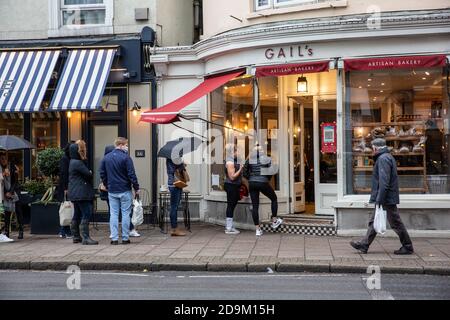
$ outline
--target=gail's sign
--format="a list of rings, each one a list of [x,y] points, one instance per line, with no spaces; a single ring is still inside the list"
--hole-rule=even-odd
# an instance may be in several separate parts
[[[272,48],[267,48],[265,51],[265,58],[269,60],[296,58],[309,57],[313,56],[314,50],[308,45],[299,45],[295,46],[284,47]]]

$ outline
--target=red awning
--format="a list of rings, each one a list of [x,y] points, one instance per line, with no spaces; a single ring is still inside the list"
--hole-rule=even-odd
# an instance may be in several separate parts
[[[279,76],[308,73],[325,72],[329,70],[329,61],[321,61],[319,62],[313,62],[293,64],[288,64],[269,66],[256,67],[256,77]]]
[[[207,78],[201,84],[183,96],[161,107],[141,114],[140,121],[149,122],[157,124],[166,124],[179,121],[179,114],[182,109],[191,104],[200,98],[216,89],[236,77],[242,75],[245,71],[241,70],[236,72],[224,74]]]
[[[446,64],[446,55],[430,55],[428,56],[412,56],[392,57],[372,58],[358,59],[354,59],[344,60],[344,67],[346,71],[351,71],[358,70],[362,71],[367,70],[390,69],[415,68],[420,68],[441,67]]]

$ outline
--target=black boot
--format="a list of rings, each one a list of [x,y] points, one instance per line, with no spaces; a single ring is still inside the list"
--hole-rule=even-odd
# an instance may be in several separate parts
[[[71,227],[70,225],[72,236],[73,234],[73,243],[78,243],[82,242],[82,240],[80,234],[80,230],[78,221],[72,220]]]
[[[23,239],[23,226],[21,225],[19,225],[18,235],[18,239]]]
[[[4,216],[4,221],[5,225],[4,226],[5,230],[4,233],[6,236],[6,237],[10,238],[10,226],[11,216],[11,212],[5,211]]]
[[[83,245],[98,245],[98,241],[96,241],[90,238],[89,231],[89,221],[87,220],[82,220],[80,226],[82,238],[83,239],[82,242]]]

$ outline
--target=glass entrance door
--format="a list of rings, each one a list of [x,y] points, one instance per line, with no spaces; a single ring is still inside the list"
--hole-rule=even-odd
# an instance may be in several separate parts
[[[316,214],[333,215],[334,211],[332,203],[337,200],[337,157],[336,104],[336,97],[333,95],[314,96],[314,134],[315,138],[314,147],[314,167],[319,169],[314,171],[315,189],[315,210]]]
[[[289,127],[288,131],[289,137],[289,169],[290,182],[289,185],[290,190],[289,195],[290,200],[289,213],[301,213],[314,214],[314,191],[313,162],[314,155],[313,150],[313,96],[303,96],[301,97],[289,97]]]
[[[100,174],[99,172],[101,159],[104,157],[104,150],[107,145],[113,145],[115,138],[119,137],[120,122],[97,122],[93,121],[91,124],[92,150],[88,151],[92,153],[92,165],[94,176],[93,180],[95,189],[100,183]],[[107,211],[107,207],[106,202],[98,199],[97,202],[97,210],[102,211]]]

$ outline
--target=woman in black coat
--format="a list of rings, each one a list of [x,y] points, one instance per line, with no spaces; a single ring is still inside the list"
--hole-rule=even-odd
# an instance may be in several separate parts
[[[70,145],[74,143],[74,141],[69,142],[63,150],[64,154],[59,163],[59,178],[56,196],[57,200],[62,203],[66,200],[69,181],[69,173],[70,153],[69,151]],[[63,238],[72,238],[71,229],[70,231],[70,226],[64,226],[66,227],[61,226],[59,236]]]
[[[71,145],[69,149],[70,153],[69,175],[68,194],[68,198],[74,205],[74,214],[71,226],[71,230],[73,235],[73,242],[77,243],[81,242],[85,245],[95,245],[99,243],[91,239],[89,233],[89,222],[92,215],[93,209],[94,191],[92,183],[92,172],[87,166],[85,162],[87,159],[86,143],[82,140],[78,140],[76,143]]]

